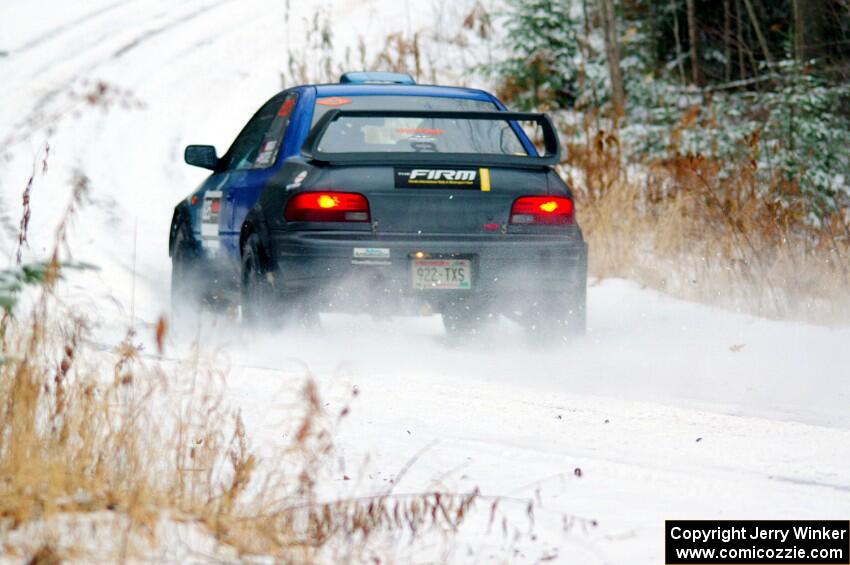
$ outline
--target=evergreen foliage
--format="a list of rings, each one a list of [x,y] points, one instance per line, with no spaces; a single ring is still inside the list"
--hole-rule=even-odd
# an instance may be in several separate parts
[[[626,92],[625,115],[619,122],[624,155],[633,162],[646,163],[670,159],[681,154],[698,154],[728,165],[729,174],[743,160],[754,160],[758,177],[790,188],[764,196],[806,206],[813,222],[834,210],[850,206],[850,154],[845,143],[850,126],[850,7],[843,0],[781,1],[768,3],[749,0],[753,13],[746,11],[746,0],[695,1],[699,60],[690,61],[685,0],[621,0],[616,6],[623,80]],[[486,68],[501,81],[500,95],[522,109],[564,109],[565,122],[578,123],[581,116],[605,114],[611,91],[596,2],[592,0],[509,0],[510,10],[503,15],[506,32],[503,47],[508,56]],[[700,84],[693,84],[691,65],[699,65]],[[586,136],[588,132],[578,128],[567,135]],[[798,41],[807,32],[805,44]]]
[[[504,47],[509,56],[484,68],[485,72],[502,79],[501,90],[519,108],[526,109],[542,107],[556,109],[569,108],[575,100],[578,87],[577,30],[579,22],[572,13],[572,3],[564,0],[508,0],[510,11],[505,20]]]

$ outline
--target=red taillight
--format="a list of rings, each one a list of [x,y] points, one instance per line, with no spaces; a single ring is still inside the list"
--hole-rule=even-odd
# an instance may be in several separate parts
[[[514,201],[511,212],[510,219],[510,224],[531,225],[539,224],[552,225],[562,225],[572,223],[574,210],[573,201],[567,197],[547,196],[523,196]]]
[[[322,192],[309,192],[297,194],[288,200],[284,213],[286,221],[341,222],[368,222],[370,218],[368,200],[362,194],[324,191]]]

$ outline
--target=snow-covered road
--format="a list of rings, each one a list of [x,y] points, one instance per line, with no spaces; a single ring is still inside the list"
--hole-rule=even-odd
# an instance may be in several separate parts
[[[202,329],[203,344],[229,357],[228,400],[242,407],[255,448],[275,444],[288,403],[309,369],[331,407],[347,403],[354,386],[360,391],[339,431],[339,482],[346,492],[377,492],[416,454],[421,453],[398,489],[417,492],[437,484],[456,491],[480,487],[485,494],[538,499],[538,543],[522,546],[527,561],[549,554],[578,563],[662,563],[664,518],[847,518],[850,510],[850,330],[768,321],[677,300],[621,280],[594,281],[589,290],[589,335],[567,349],[528,345],[519,329],[505,322],[477,343],[460,346],[446,341],[437,317],[377,322],[367,317],[327,316],[321,334],[249,334],[221,320]],[[91,178],[90,202],[74,223],[70,245],[76,259],[97,263],[103,270],[72,277],[65,290],[68,301],[89,308],[100,324],[99,339],[121,336],[132,310],[142,328],[168,309],[167,231],[173,205],[201,180],[203,173],[182,164],[182,147],[190,142],[216,144],[221,152],[257,106],[281,87],[280,74],[309,26],[306,21],[317,7],[329,6],[336,53],[355,48],[361,34],[369,45],[382,44],[382,34],[462,11],[471,2],[362,0],[356,2],[290,3],[254,0],[198,0],[176,3],[167,0],[7,1],[0,3],[0,143],[14,138],[0,164],[0,253],[12,257],[23,189],[47,138],[50,144],[49,171],[35,176],[28,258],[40,257],[52,244],[53,228],[69,196],[71,171],[78,168]],[[457,561],[502,559],[500,535],[464,532]],[[90,92],[98,80],[111,86],[116,100],[133,102],[130,107],[89,107],[70,94]],[[597,528],[562,531],[561,513],[598,520]],[[187,343],[175,337],[169,345],[171,355],[186,351]],[[516,510],[521,525],[524,506]]]

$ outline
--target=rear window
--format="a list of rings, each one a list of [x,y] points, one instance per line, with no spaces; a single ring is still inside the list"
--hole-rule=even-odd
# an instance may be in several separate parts
[[[471,153],[513,155],[528,155],[515,131],[508,122],[493,120],[471,120],[438,118],[360,117],[346,117],[332,123],[321,140],[318,151],[330,153],[374,153],[378,152],[445,153]],[[317,99],[313,119],[314,124],[330,109],[358,110],[425,110],[448,111],[491,111],[499,109],[492,102],[464,99],[418,96],[353,96],[349,97],[326,97]]]

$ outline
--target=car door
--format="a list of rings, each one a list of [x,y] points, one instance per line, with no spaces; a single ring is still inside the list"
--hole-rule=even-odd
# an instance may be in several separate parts
[[[225,165],[229,178],[222,192],[221,213],[219,237],[224,254],[237,264],[240,258],[239,235],[242,223],[271,175],[296,101],[296,92],[286,91],[274,97],[259,110],[240,134],[228,153]]]

